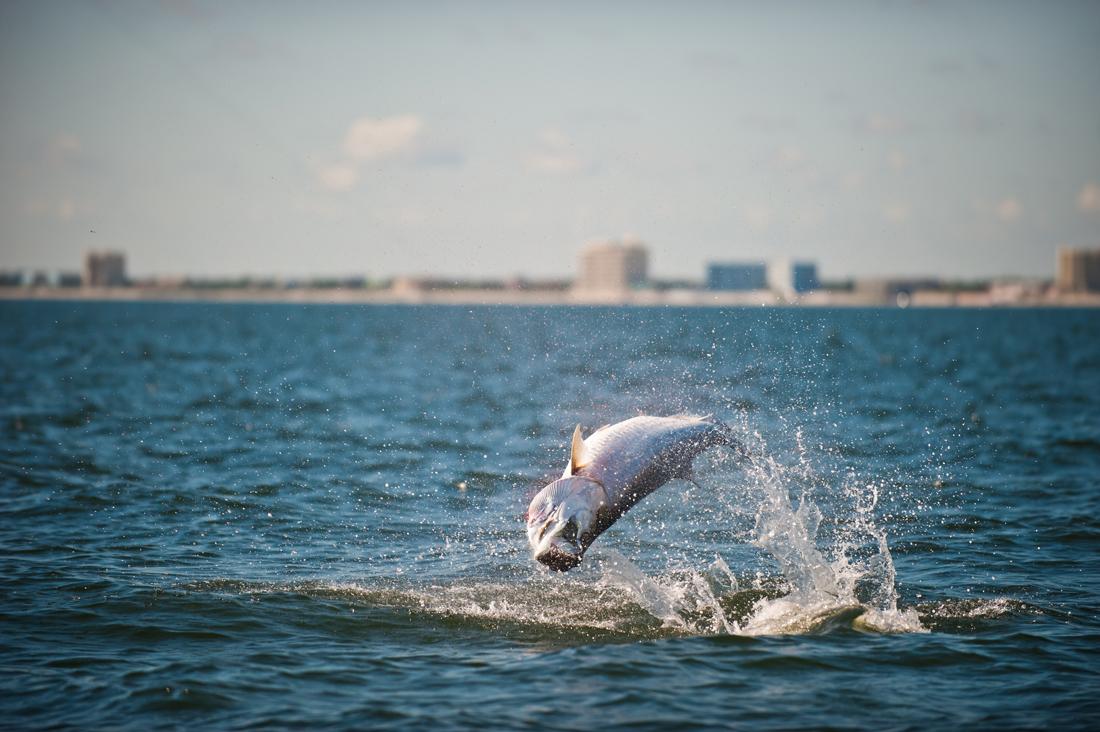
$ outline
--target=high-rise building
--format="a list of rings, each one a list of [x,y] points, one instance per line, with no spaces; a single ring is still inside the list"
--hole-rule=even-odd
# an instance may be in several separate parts
[[[645,246],[636,238],[626,234],[621,240],[594,240],[589,242],[582,251],[580,259],[580,274],[575,284],[575,289],[590,292],[622,292],[644,286],[647,280],[647,268],[648,252]]]
[[[121,286],[126,284],[124,255],[117,252],[89,251],[85,253],[83,279],[83,284],[94,287],[115,286]]]
[[[1056,282],[1058,289],[1064,292],[1100,291],[1100,248],[1091,250],[1077,250],[1064,248],[1058,250]]]
[[[707,288],[712,291],[729,291],[762,290],[767,288],[767,267],[764,263],[756,262],[749,263],[713,263],[708,266]]]

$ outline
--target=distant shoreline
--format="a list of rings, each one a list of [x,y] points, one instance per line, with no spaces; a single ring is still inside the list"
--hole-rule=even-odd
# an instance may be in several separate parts
[[[625,292],[536,291],[475,289],[447,290],[414,290],[335,288],[245,288],[201,289],[140,286],[102,287],[0,286],[0,300],[245,303],[380,304],[504,305],[551,306],[606,305],[700,307],[911,307],[919,308],[981,307],[1100,307],[1100,292],[1061,293],[1050,291],[1035,292],[993,288],[988,291],[916,291],[899,300],[873,293],[820,290],[796,295],[788,299],[769,291],[644,290]]]

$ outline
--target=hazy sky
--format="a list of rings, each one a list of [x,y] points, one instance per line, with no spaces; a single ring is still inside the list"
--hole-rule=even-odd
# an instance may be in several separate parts
[[[324,275],[328,274],[571,277],[584,240],[633,233],[651,246],[651,276],[703,278],[706,263],[787,255],[814,260],[825,278],[873,275],[1052,276],[1056,247],[1100,245],[1100,2],[528,3],[128,1],[0,2],[0,268],[78,269],[86,248],[125,250],[131,275]]]

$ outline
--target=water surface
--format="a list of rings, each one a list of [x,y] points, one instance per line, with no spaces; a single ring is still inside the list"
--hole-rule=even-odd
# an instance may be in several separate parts
[[[1100,716],[1100,520],[1100,314],[1073,310],[877,310],[261,305],[0,302],[0,691],[5,729],[929,729],[1086,729]],[[696,460],[697,484],[675,481],[642,502],[596,541],[580,568],[558,575],[536,565],[526,544],[524,516],[529,499],[564,468],[571,434],[641,414],[713,413],[726,421],[753,451],[747,462],[715,450]]]

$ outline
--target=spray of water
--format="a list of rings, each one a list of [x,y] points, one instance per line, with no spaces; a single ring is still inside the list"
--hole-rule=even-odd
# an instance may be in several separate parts
[[[828,632],[841,626],[867,632],[925,632],[914,609],[897,610],[896,574],[884,532],[874,524],[873,516],[878,497],[877,488],[850,477],[843,485],[834,509],[851,514],[830,517],[841,529],[834,532],[826,546],[819,535],[824,515],[810,498],[806,485],[813,480],[813,469],[803,457],[795,465],[783,465],[765,454],[741,466],[736,481],[743,490],[746,481],[757,511],[752,540],[777,567],[781,578],[777,581],[758,576],[743,589],[720,556],[706,569],[684,569],[656,578],[648,576],[617,551],[605,549],[601,584],[627,590],[646,610],[669,626],[695,632],[718,632],[755,635]],[[792,493],[799,495],[797,502],[791,500]]]

